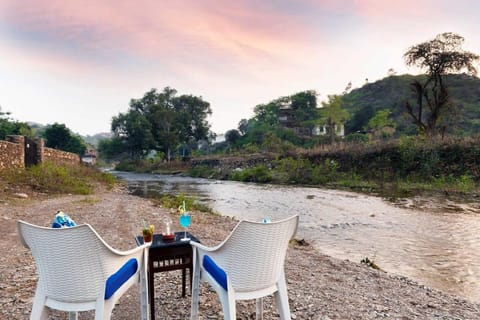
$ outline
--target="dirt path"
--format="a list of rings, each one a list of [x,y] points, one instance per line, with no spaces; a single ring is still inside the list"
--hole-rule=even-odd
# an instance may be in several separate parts
[[[480,319],[480,305],[420,285],[403,277],[372,269],[362,264],[334,259],[316,251],[307,245],[292,244],[287,255],[286,268],[292,319]],[[42,197],[38,199],[0,199],[0,231],[2,235],[0,243],[0,303],[0,319],[28,319],[37,279],[31,254],[20,244],[16,230],[16,221],[20,219],[46,226],[50,224],[57,209],[66,212],[78,223],[90,223],[108,243],[119,249],[127,249],[135,246],[133,238],[139,232],[141,218],[158,226],[164,217],[171,216],[176,230],[180,229],[174,213],[167,209],[157,207],[148,200],[128,195],[121,188],[110,191],[101,191],[89,196]],[[180,298],[181,273],[175,271],[156,275],[155,283],[157,319],[189,319],[190,297]],[[237,222],[229,218],[195,212],[192,218],[191,232],[208,245],[218,244],[229,232]],[[134,287],[126,294],[114,310],[112,319],[139,319],[138,289]],[[216,296],[206,285],[201,285],[200,315],[202,319],[222,319],[221,309]],[[236,303],[238,319],[254,319],[255,306],[252,301]],[[278,319],[274,303],[270,297],[265,301],[264,319]],[[54,312],[51,319],[66,319],[66,313]],[[92,313],[82,313],[79,319],[92,319]]]

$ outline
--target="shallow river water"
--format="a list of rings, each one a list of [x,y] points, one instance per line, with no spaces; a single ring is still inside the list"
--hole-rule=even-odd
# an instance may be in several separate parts
[[[480,213],[466,211],[415,209],[399,207],[378,197],[343,191],[313,188],[271,185],[265,185],[161,175],[113,172],[127,181],[133,194],[142,195],[167,193],[192,195],[209,205],[213,210],[223,215],[234,216],[238,218],[259,220],[265,216],[275,220],[297,213],[301,214],[297,238],[303,238],[324,253],[334,257],[358,262],[367,257],[388,272],[404,275],[426,285],[461,296],[475,302],[480,302]]]

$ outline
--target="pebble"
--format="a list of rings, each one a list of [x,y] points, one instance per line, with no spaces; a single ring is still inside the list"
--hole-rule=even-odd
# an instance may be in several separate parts
[[[28,195],[25,193],[15,193],[14,196],[18,198],[28,198]]]
[[[421,285],[407,278],[372,269],[359,263],[331,258],[309,246],[292,243],[287,253],[285,268],[292,319],[318,319],[322,320],[345,319],[480,319],[480,305]],[[0,206],[0,215],[3,219],[0,225],[0,231],[4,236],[0,240],[0,319],[28,319],[37,281],[35,265],[29,251],[22,246],[15,232],[15,220],[20,219],[42,225],[49,225],[53,214],[59,208],[69,213],[77,223],[89,222],[107,242],[120,251],[130,249],[134,246],[133,235],[138,234],[141,218],[160,226],[164,217],[171,216],[175,228],[180,229],[175,211],[158,207],[150,201],[129,195],[117,188],[111,191],[104,191],[88,196],[51,197],[41,201],[35,201],[10,207]],[[156,319],[189,319],[191,296],[180,298],[181,272],[173,271],[155,275],[156,303]],[[192,224],[189,231],[196,235],[205,245],[212,246],[221,242],[235,225],[235,220],[217,215],[195,212],[192,216]],[[224,319],[217,294],[207,284],[201,284],[200,289],[199,319]],[[122,298],[114,310],[111,320],[140,319],[138,287],[134,286]],[[255,319],[255,301],[248,300],[237,303],[237,319]],[[274,297],[270,296],[264,299],[264,320],[275,320],[279,318]],[[67,314],[56,311],[48,318],[54,320],[65,319]],[[79,320],[94,318],[91,312],[80,314]],[[88,197],[99,201],[80,201]]]

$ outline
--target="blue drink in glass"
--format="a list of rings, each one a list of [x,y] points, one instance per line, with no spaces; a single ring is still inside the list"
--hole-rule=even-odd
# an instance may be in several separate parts
[[[180,224],[183,228],[187,228],[190,224],[191,220],[191,216],[188,214],[182,214],[180,217]]]
[[[191,215],[187,212],[183,212],[180,216],[179,221],[180,225],[184,228],[185,228],[185,233],[184,238],[180,239],[183,241],[187,241],[191,239],[187,237],[186,229],[187,229],[191,222]]]

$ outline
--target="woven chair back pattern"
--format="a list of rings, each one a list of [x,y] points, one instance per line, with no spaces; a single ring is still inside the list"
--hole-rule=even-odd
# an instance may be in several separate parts
[[[98,267],[101,262],[100,256],[108,254],[108,249],[89,225],[81,225],[76,227],[59,229],[43,228],[26,224],[21,224],[24,240],[31,251],[36,263],[39,275],[39,282],[47,296],[59,301],[80,302],[96,299],[105,285],[105,280],[109,271],[107,266]],[[97,271],[103,269],[103,273]]]
[[[224,257],[220,263],[227,270],[233,286],[237,292],[258,290],[272,286],[278,281],[282,270],[288,245],[290,240],[294,235],[296,231],[299,216],[295,216],[281,221],[270,223],[259,223],[247,221],[241,221],[225,242],[219,252]]]

